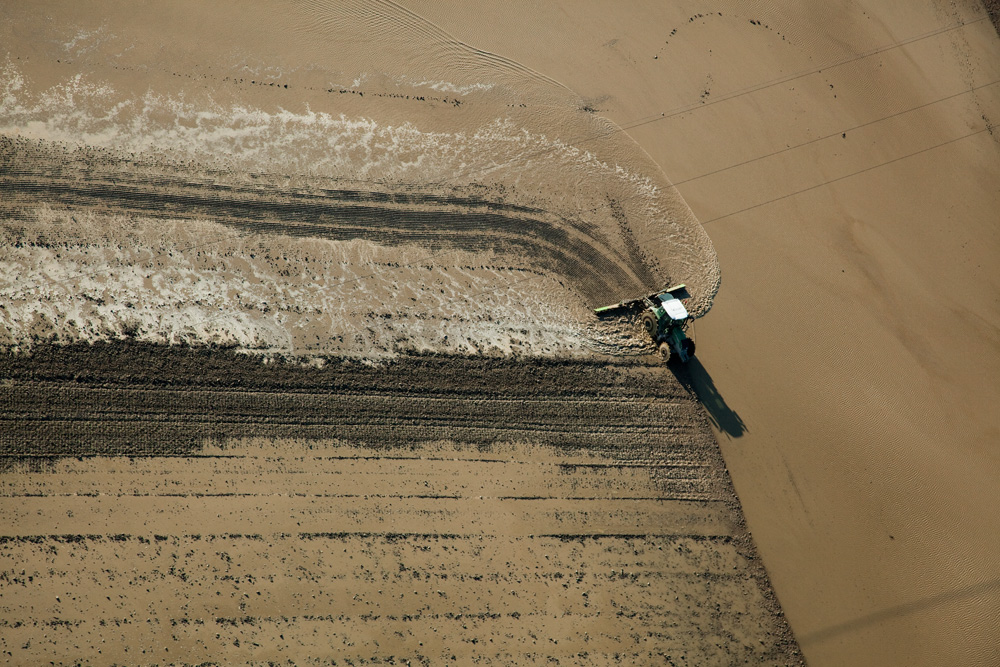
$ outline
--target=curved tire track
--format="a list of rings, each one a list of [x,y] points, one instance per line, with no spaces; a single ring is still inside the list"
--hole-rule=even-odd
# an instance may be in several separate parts
[[[543,270],[564,276],[593,306],[625,292],[639,292],[661,286],[651,270],[644,262],[624,225],[609,224],[609,235],[587,222],[554,216],[540,209],[499,203],[482,198],[444,195],[412,191],[386,192],[325,188],[293,189],[263,182],[249,186],[163,174],[130,173],[107,164],[79,162],[8,140],[0,143],[0,199],[9,213],[38,204],[75,209],[91,209],[155,217],[208,219],[253,233],[316,237],[337,240],[363,239],[385,245],[416,244],[434,249],[452,248],[470,251],[492,251],[527,261]]]

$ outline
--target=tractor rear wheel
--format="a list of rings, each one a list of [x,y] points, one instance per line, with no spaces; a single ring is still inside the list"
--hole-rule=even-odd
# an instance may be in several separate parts
[[[657,319],[654,313],[647,311],[642,314],[642,323],[645,330],[655,342],[657,338],[659,327]]]

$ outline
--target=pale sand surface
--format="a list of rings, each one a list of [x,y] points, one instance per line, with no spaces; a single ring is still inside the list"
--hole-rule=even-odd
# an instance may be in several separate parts
[[[410,357],[377,369],[355,363],[317,369],[295,364],[267,364],[236,354],[142,345],[103,349],[48,347],[31,358],[2,356],[0,510],[5,522],[0,547],[0,652],[11,664],[420,664],[770,664],[802,664],[745,530],[714,436],[696,399],[664,373],[659,360],[615,362]]]
[[[14,6],[3,26],[5,43],[18,45],[5,65],[4,134],[29,140],[4,147],[9,160],[30,152],[32,169],[7,169],[8,194],[38,187],[53,209],[18,199],[4,259],[9,270],[45,281],[41,309],[13,284],[3,325],[14,342],[131,338],[213,343],[280,352],[303,345],[370,360],[418,350],[581,355],[628,342],[625,329],[593,335],[583,308],[674,277],[692,284],[697,313],[708,309],[719,281],[715,254],[683,200],[707,228],[727,278],[709,318],[698,323],[699,357],[691,370],[722,436],[723,450],[778,596],[811,664],[992,664],[998,659],[996,462],[997,278],[998,151],[990,124],[997,107],[998,40],[979,3],[744,3],[643,6],[492,4],[476,6],[416,2],[367,5],[305,3],[286,13],[264,4],[234,20],[192,4],[169,10],[121,5],[107,19],[61,6]],[[287,254],[341,269],[337,280],[365,280],[393,259],[356,244],[339,218],[317,235],[334,244],[301,250],[292,240],[263,266],[242,237],[205,260],[194,236],[230,224],[243,236],[292,231],[303,219],[271,210],[244,229],[216,211],[205,184],[223,182],[232,208],[251,179],[269,186],[327,202],[348,183],[396,197],[418,179],[421,199],[404,202],[441,218],[462,196],[520,209],[499,219],[486,217],[482,240],[503,229],[505,247],[447,245],[448,225],[430,225],[423,241],[392,237],[406,266],[419,248],[478,253],[475,267],[455,258],[405,271],[404,280],[369,285],[344,299],[355,306],[340,328],[296,328],[295,300],[326,308],[309,275],[287,275]],[[463,336],[445,341],[435,328],[402,327],[383,339],[359,322],[382,314],[369,304],[403,295],[426,317],[439,317]],[[179,218],[197,222],[131,238],[116,236],[116,214],[149,228],[149,205],[127,176],[174,194]],[[466,267],[449,289],[479,296],[519,287],[468,316],[431,292],[413,293],[405,278],[445,283],[444,271]],[[254,287],[223,330],[201,325],[219,313],[212,298],[241,284]],[[98,279],[86,305],[58,286],[68,278],[57,258]],[[82,140],[90,147],[54,171],[43,158],[55,141]],[[538,230],[557,231],[573,253],[523,245]],[[174,250],[172,284],[156,285],[148,275]],[[751,656],[741,635],[714,662]],[[556,276],[556,281],[517,283],[511,273]],[[213,276],[218,284],[184,285],[191,271]],[[139,316],[111,306],[132,301],[150,304]],[[90,202],[126,191],[109,212]],[[569,304],[530,318],[542,301]],[[711,643],[696,647],[702,662],[712,661]],[[168,305],[197,305],[179,319]],[[59,522],[51,507],[37,507],[47,521]],[[30,237],[47,224],[56,238]],[[591,278],[573,270],[591,263]]]
[[[709,422],[683,373],[671,374],[630,316],[597,321],[591,308],[683,280],[692,313],[707,313],[719,285],[719,267],[709,237],[651,159],[587,100],[538,70],[456,39],[398,4],[369,2],[4,4],[0,20],[0,440],[0,652],[12,664],[802,664],[800,655],[748,533]]]
[[[1000,233],[1000,153],[994,125],[1000,105],[1000,44],[980,2],[866,2],[844,4],[775,2],[649,5],[629,11],[575,2],[540,10],[531,3],[488,5],[461,17],[427,1],[417,10],[466,39],[507,54],[564,82],[621,125],[663,111],[669,118],[627,130],[651,154],[707,227],[723,267],[723,286],[710,316],[698,323],[698,379],[721,396],[714,403],[724,455],[777,593],[810,665],[995,664],[1000,660],[1000,520],[997,515],[1000,372]]]

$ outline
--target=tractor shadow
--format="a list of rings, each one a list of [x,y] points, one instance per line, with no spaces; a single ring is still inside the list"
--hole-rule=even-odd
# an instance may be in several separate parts
[[[668,367],[683,387],[695,396],[704,407],[711,421],[716,428],[731,438],[738,438],[749,431],[741,418],[726,402],[718,390],[711,376],[701,363],[696,355],[686,364],[675,361],[669,362]]]

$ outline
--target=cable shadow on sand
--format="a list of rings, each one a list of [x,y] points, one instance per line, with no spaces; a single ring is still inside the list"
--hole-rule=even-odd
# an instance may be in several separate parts
[[[705,409],[714,427],[731,438],[738,438],[749,431],[741,418],[726,402],[720,393],[707,369],[702,365],[699,359],[695,356],[688,363],[670,362],[668,367],[678,380],[690,393],[694,394]]]
[[[858,631],[872,625],[882,623],[935,607],[1000,594],[1000,578],[998,578],[928,596],[911,602],[897,605],[818,630],[799,637],[800,643],[805,644],[818,643]]]

